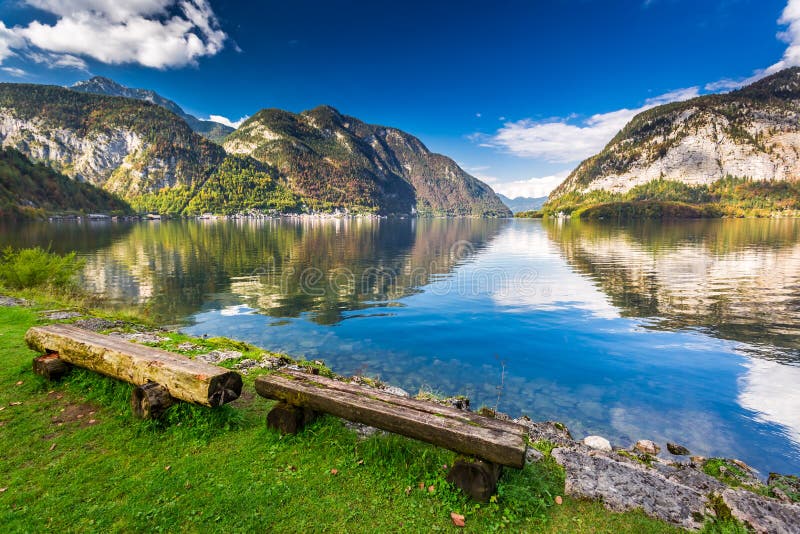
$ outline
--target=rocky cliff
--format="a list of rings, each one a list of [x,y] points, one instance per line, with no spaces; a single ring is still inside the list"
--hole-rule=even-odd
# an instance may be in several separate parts
[[[800,68],[791,68],[761,80],[740,90],[720,95],[709,95],[653,108],[638,115],[598,154],[582,162],[549,197],[555,199],[569,192],[585,193],[596,190],[624,193],[636,186],[658,179],[671,180],[693,185],[710,184],[728,176],[745,177],[761,181],[795,181],[800,179]]]
[[[88,80],[80,81],[72,85],[70,89],[81,92],[111,96],[118,96],[146,101],[162,107],[181,117],[190,127],[194,131],[211,140],[219,142],[235,129],[214,121],[200,119],[184,111],[177,103],[162,96],[152,90],[126,87],[110,79],[98,75]]]
[[[32,160],[47,164],[55,170],[78,181],[90,183],[125,198],[136,210],[178,214],[212,209],[221,214],[233,209],[272,209],[291,208],[295,201],[280,183],[274,170],[250,158],[227,155],[222,147],[193,132],[183,120],[163,107],[136,99],[88,94],[54,86],[22,84],[0,84],[0,146],[14,148]]]
[[[273,109],[263,110],[252,117],[225,140],[224,147],[230,153],[248,155],[278,168],[294,191],[303,197],[313,199],[323,206],[362,207],[388,213],[410,213],[415,210],[421,214],[510,216],[510,212],[488,186],[465,172],[451,159],[429,151],[419,139],[397,129],[367,124],[327,106],[323,106],[299,114]]]
[[[419,140],[396,129],[369,125],[324,106],[299,115],[279,110],[263,110],[226,139],[225,148],[195,133],[181,117],[148,99],[100,95],[53,86],[22,84],[0,84],[0,146],[16,149],[32,160],[44,163],[75,180],[88,182],[123,197],[137,210],[187,214],[208,211],[223,213],[256,210],[296,211],[304,205],[312,209],[332,210],[341,208],[385,214],[414,213],[437,215],[508,216],[512,215],[488,186],[463,171],[451,159],[430,152]]]

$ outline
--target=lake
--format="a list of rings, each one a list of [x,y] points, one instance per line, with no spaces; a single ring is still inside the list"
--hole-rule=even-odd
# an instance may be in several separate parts
[[[444,394],[466,394],[475,408],[484,405],[515,415],[566,422],[576,438],[598,433],[623,446],[640,439],[679,442],[699,455],[737,457],[761,470],[800,474],[800,220],[723,220],[641,223],[624,226],[561,221],[444,219],[421,220],[304,220],[180,221],[121,223],[34,223],[0,226],[0,244],[18,246],[43,245],[57,251],[77,250],[87,261],[81,282],[90,290],[106,295],[121,305],[136,304],[146,313],[193,335],[228,336],[291,355],[323,360],[338,373],[374,375],[414,393],[422,389]]]

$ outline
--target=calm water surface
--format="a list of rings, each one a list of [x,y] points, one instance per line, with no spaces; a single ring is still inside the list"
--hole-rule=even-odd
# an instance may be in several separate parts
[[[231,336],[276,351],[323,360],[339,373],[377,375],[414,393],[423,387],[440,393],[469,395],[475,406],[486,405],[515,414],[566,422],[576,438],[598,433],[623,446],[641,438],[682,443],[698,454],[738,457],[762,470],[800,474],[800,220],[744,220],[638,224],[624,227],[568,222],[457,219],[378,221],[186,221],[121,224],[34,224],[0,227],[0,242],[17,246],[40,244],[59,250],[78,250],[87,260],[83,284],[122,303],[136,303],[168,323],[182,323],[187,333]]]

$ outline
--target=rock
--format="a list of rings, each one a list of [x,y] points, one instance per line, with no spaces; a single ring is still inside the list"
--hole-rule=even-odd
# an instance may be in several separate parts
[[[247,374],[250,369],[260,368],[260,362],[252,359],[244,359],[239,362],[233,366],[233,368],[242,372],[242,374]]]
[[[540,461],[544,458],[544,454],[536,448],[529,446],[526,451],[525,459],[525,463],[528,464],[535,463]]]
[[[344,426],[357,434],[358,438],[362,440],[367,439],[372,436],[379,433],[383,434],[384,432],[376,428],[360,423],[343,420]]]
[[[82,314],[78,312],[73,311],[55,310],[57,311],[44,312],[43,315],[46,319],[53,320],[64,320],[82,316]]]
[[[6,307],[27,306],[28,304],[27,300],[6,296],[0,295],[0,306]]]
[[[139,343],[151,343],[156,344],[170,340],[166,337],[160,336],[153,332],[136,332],[132,333],[116,332],[112,332],[108,335],[115,337],[118,337],[128,341]]]
[[[186,342],[182,343],[177,346],[177,350],[187,352],[194,351],[200,349],[201,347],[197,345],[190,342]]]
[[[692,453],[685,447],[681,445],[673,443],[667,442],[667,448],[668,452],[674,455],[681,456],[688,456]]]
[[[465,397],[451,397],[443,400],[443,404],[448,405],[454,408],[465,411],[470,411],[470,400]]]
[[[410,397],[409,393],[403,389],[395,386],[386,385],[381,389],[387,393],[398,396],[407,398]]]
[[[565,470],[565,493],[576,497],[602,500],[606,507],[614,511],[641,509],[648,515],[687,529],[702,529],[705,516],[711,513],[704,493],[665,476],[659,471],[635,462],[626,462],[617,456],[597,450],[588,450],[578,447],[553,449],[552,456]]]
[[[261,359],[261,363],[265,369],[275,369],[286,366],[291,362],[288,358],[276,356],[266,356]]]
[[[774,494],[784,500],[784,496],[790,500],[796,502],[800,502],[800,478],[792,475],[783,475],[776,473],[770,473],[767,482],[768,486]]]
[[[783,490],[779,487],[771,487],[771,493],[778,499],[783,502],[789,503],[793,502],[790,496]]]
[[[702,468],[705,464],[707,462],[707,458],[703,456],[696,455],[690,457],[690,460],[692,464],[699,468]]]
[[[93,317],[82,319],[80,319],[74,322],[74,326],[96,332],[100,332],[125,325],[120,321],[111,321],[106,319]]]
[[[610,443],[607,439],[600,436],[593,435],[585,437],[582,441],[582,443],[590,448],[607,452],[612,452],[612,447]]]
[[[651,440],[638,440],[634,446],[634,450],[644,454],[655,456],[661,451],[660,447]]]
[[[529,437],[532,442],[547,441],[559,446],[570,446],[575,444],[575,442],[566,426],[560,423],[551,421],[543,422],[534,422],[527,415],[514,420],[514,422],[527,428]]]
[[[774,499],[767,498],[745,490],[727,489],[719,494],[723,502],[730,510],[732,517],[744,523],[758,533],[783,534],[796,534],[800,529],[800,504],[787,504]]]
[[[703,494],[707,495],[714,491],[720,491],[728,487],[725,484],[713,477],[695,469],[689,466],[679,466],[665,467],[657,465],[654,467],[664,476],[670,480],[699,491]]]
[[[195,359],[206,362],[206,363],[215,364],[234,359],[242,358],[242,353],[239,351],[230,351],[214,350],[208,353],[196,356]]]
[[[755,470],[743,462],[737,460],[718,458],[713,458],[713,462],[719,462],[718,470],[720,476],[738,481],[739,484],[755,487],[759,487],[763,485]]]
[[[234,369],[241,370],[243,374],[248,374],[248,371],[252,369],[276,369],[284,366],[288,364],[289,360],[283,357],[267,356],[260,360],[256,360],[247,358],[240,361],[233,366]]]

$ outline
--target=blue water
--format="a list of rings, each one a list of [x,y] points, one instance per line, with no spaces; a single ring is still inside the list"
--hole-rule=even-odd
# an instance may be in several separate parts
[[[512,414],[565,422],[576,438],[598,433],[623,446],[640,439],[685,444],[694,454],[740,458],[763,472],[800,473],[800,221],[718,221],[612,227],[536,221],[442,221],[270,222],[153,223],[93,231],[109,235],[78,246],[88,260],[86,286],[133,301],[187,323],[183,331],[193,335],[223,335],[251,342],[270,350],[324,361],[338,373],[374,375],[414,393],[421,390],[470,396],[474,407],[486,405]],[[39,241],[54,237],[52,228],[26,240]]]

